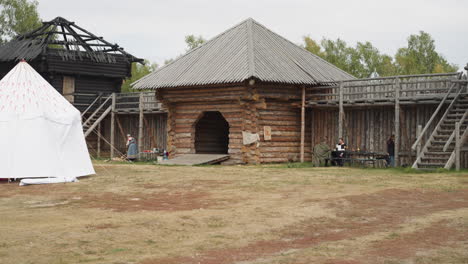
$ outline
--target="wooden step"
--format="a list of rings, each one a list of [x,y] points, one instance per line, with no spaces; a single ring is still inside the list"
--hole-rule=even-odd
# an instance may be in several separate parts
[[[446,156],[450,156],[451,154],[451,152],[426,152],[425,155],[426,156],[440,155],[443,156],[441,155]]]
[[[465,114],[463,113],[450,113],[446,116],[451,117],[461,117]]]
[[[433,140],[431,143],[435,145],[445,145],[447,142],[447,140]],[[454,144],[453,140],[450,144]]]
[[[418,163],[418,168],[419,166],[422,167],[438,167],[443,168],[445,165],[445,163]]]
[[[447,162],[449,158],[450,157],[422,157],[421,160],[425,165],[425,162],[423,161],[429,161],[427,162],[434,161],[438,161]]]
[[[441,145],[438,145],[434,146],[428,146],[428,150],[431,152],[443,152],[443,147],[445,146]]]

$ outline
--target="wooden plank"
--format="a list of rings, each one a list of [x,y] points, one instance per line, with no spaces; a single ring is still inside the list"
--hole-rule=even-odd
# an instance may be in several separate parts
[[[116,93],[112,93],[111,117],[110,132],[110,157],[111,159],[115,157],[114,147],[115,143],[115,113]]]
[[[304,162],[304,157],[305,131],[305,86],[303,86],[302,89],[302,94],[301,113],[301,133],[300,152],[300,162]]]
[[[417,138],[421,135],[422,129],[422,125],[418,124],[417,128],[416,137]],[[415,155],[419,156],[421,152],[421,142],[419,142],[417,148],[416,152],[417,154]]]
[[[98,125],[97,131],[98,129],[97,138],[97,154],[96,152],[97,158],[99,158],[101,157],[101,130],[102,132],[101,125],[101,121]]]
[[[394,123],[395,133],[394,131],[395,137],[395,167],[398,167],[400,164],[399,158],[400,144],[400,104],[399,100],[400,92],[400,79],[396,78],[395,91],[395,110]]]
[[[343,125],[344,117],[343,98],[343,82],[340,82],[339,87],[339,111],[338,130],[338,137],[341,138],[343,137]]]
[[[138,132],[138,152],[140,153],[142,152],[143,138],[143,126],[144,110],[143,103],[144,105],[143,98],[143,93],[140,93],[139,98],[139,113]]]
[[[460,124],[461,123],[457,122],[455,124],[455,163],[456,171],[459,171],[460,169],[460,153],[461,145]]]

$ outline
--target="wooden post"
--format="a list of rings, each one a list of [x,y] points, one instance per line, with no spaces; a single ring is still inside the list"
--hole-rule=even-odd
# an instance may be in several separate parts
[[[421,152],[421,142],[419,142],[417,146],[416,153],[416,158],[418,158]],[[416,135],[417,139],[421,134],[422,130],[422,125],[418,125],[417,128]]]
[[[101,157],[101,123],[103,122],[99,122],[97,130],[98,130],[97,137],[97,154],[96,152],[97,158],[99,158]],[[99,104],[97,105],[101,105],[102,103],[101,98],[102,94],[100,92],[99,97],[99,101],[98,99]]]
[[[341,138],[343,137],[343,126],[344,116],[343,97],[343,83],[344,82],[340,81],[339,86],[339,111],[338,130],[338,137]]]
[[[97,138],[97,154],[96,152],[97,158],[100,158],[101,156],[101,121],[98,125],[97,131],[98,129]]]
[[[143,125],[144,119],[143,121],[144,115],[144,109],[143,92],[140,92],[139,97],[139,122],[138,129],[139,127],[138,134],[138,156],[140,156],[140,154],[142,151],[142,147],[143,139],[142,141],[143,135]]]
[[[314,141],[314,125],[313,120],[314,122],[313,115],[313,110],[314,109],[310,108],[310,121],[311,119],[310,126],[311,124],[310,130],[311,128],[310,133],[311,135],[310,140],[311,140],[310,142],[311,146],[310,151],[312,156],[313,155]]]
[[[111,159],[114,158],[115,152],[114,154],[115,136],[115,115],[116,97],[116,93],[112,93],[112,101],[111,118],[110,131],[110,157]]]
[[[461,147],[460,128],[460,124],[461,123],[457,122],[455,124],[455,163],[456,171],[459,171],[460,169],[460,155]]]
[[[300,162],[304,162],[304,153],[305,135],[305,86],[303,86],[302,89],[302,93],[301,112],[301,129],[300,156]]]
[[[397,77],[395,84],[395,116],[394,120],[395,138],[395,147],[394,152],[395,150],[395,157],[394,155],[395,161],[395,167],[398,167],[400,164],[399,160],[400,140],[400,99],[399,101],[400,93],[400,81]]]

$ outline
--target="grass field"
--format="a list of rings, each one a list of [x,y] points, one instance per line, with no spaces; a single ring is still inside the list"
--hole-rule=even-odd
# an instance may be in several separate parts
[[[468,263],[468,173],[421,173],[399,170],[340,168],[311,168],[299,165],[178,167],[170,166],[111,164],[100,162],[95,165],[98,175],[82,179],[76,183],[20,187],[16,184],[0,183],[0,263],[14,264],[25,263],[111,263],[115,264],[132,263],[144,264],[165,263],[253,264],[268,263],[324,263],[328,264],[375,263],[395,264],[402,263]]]

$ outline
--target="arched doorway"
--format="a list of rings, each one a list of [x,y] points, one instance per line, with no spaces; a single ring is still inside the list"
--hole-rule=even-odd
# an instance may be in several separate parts
[[[229,124],[225,119],[220,112],[216,111],[204,112],[202,117],[198,121],[195,126],[195,152],[198,154],[228,154],[229,134]]]

